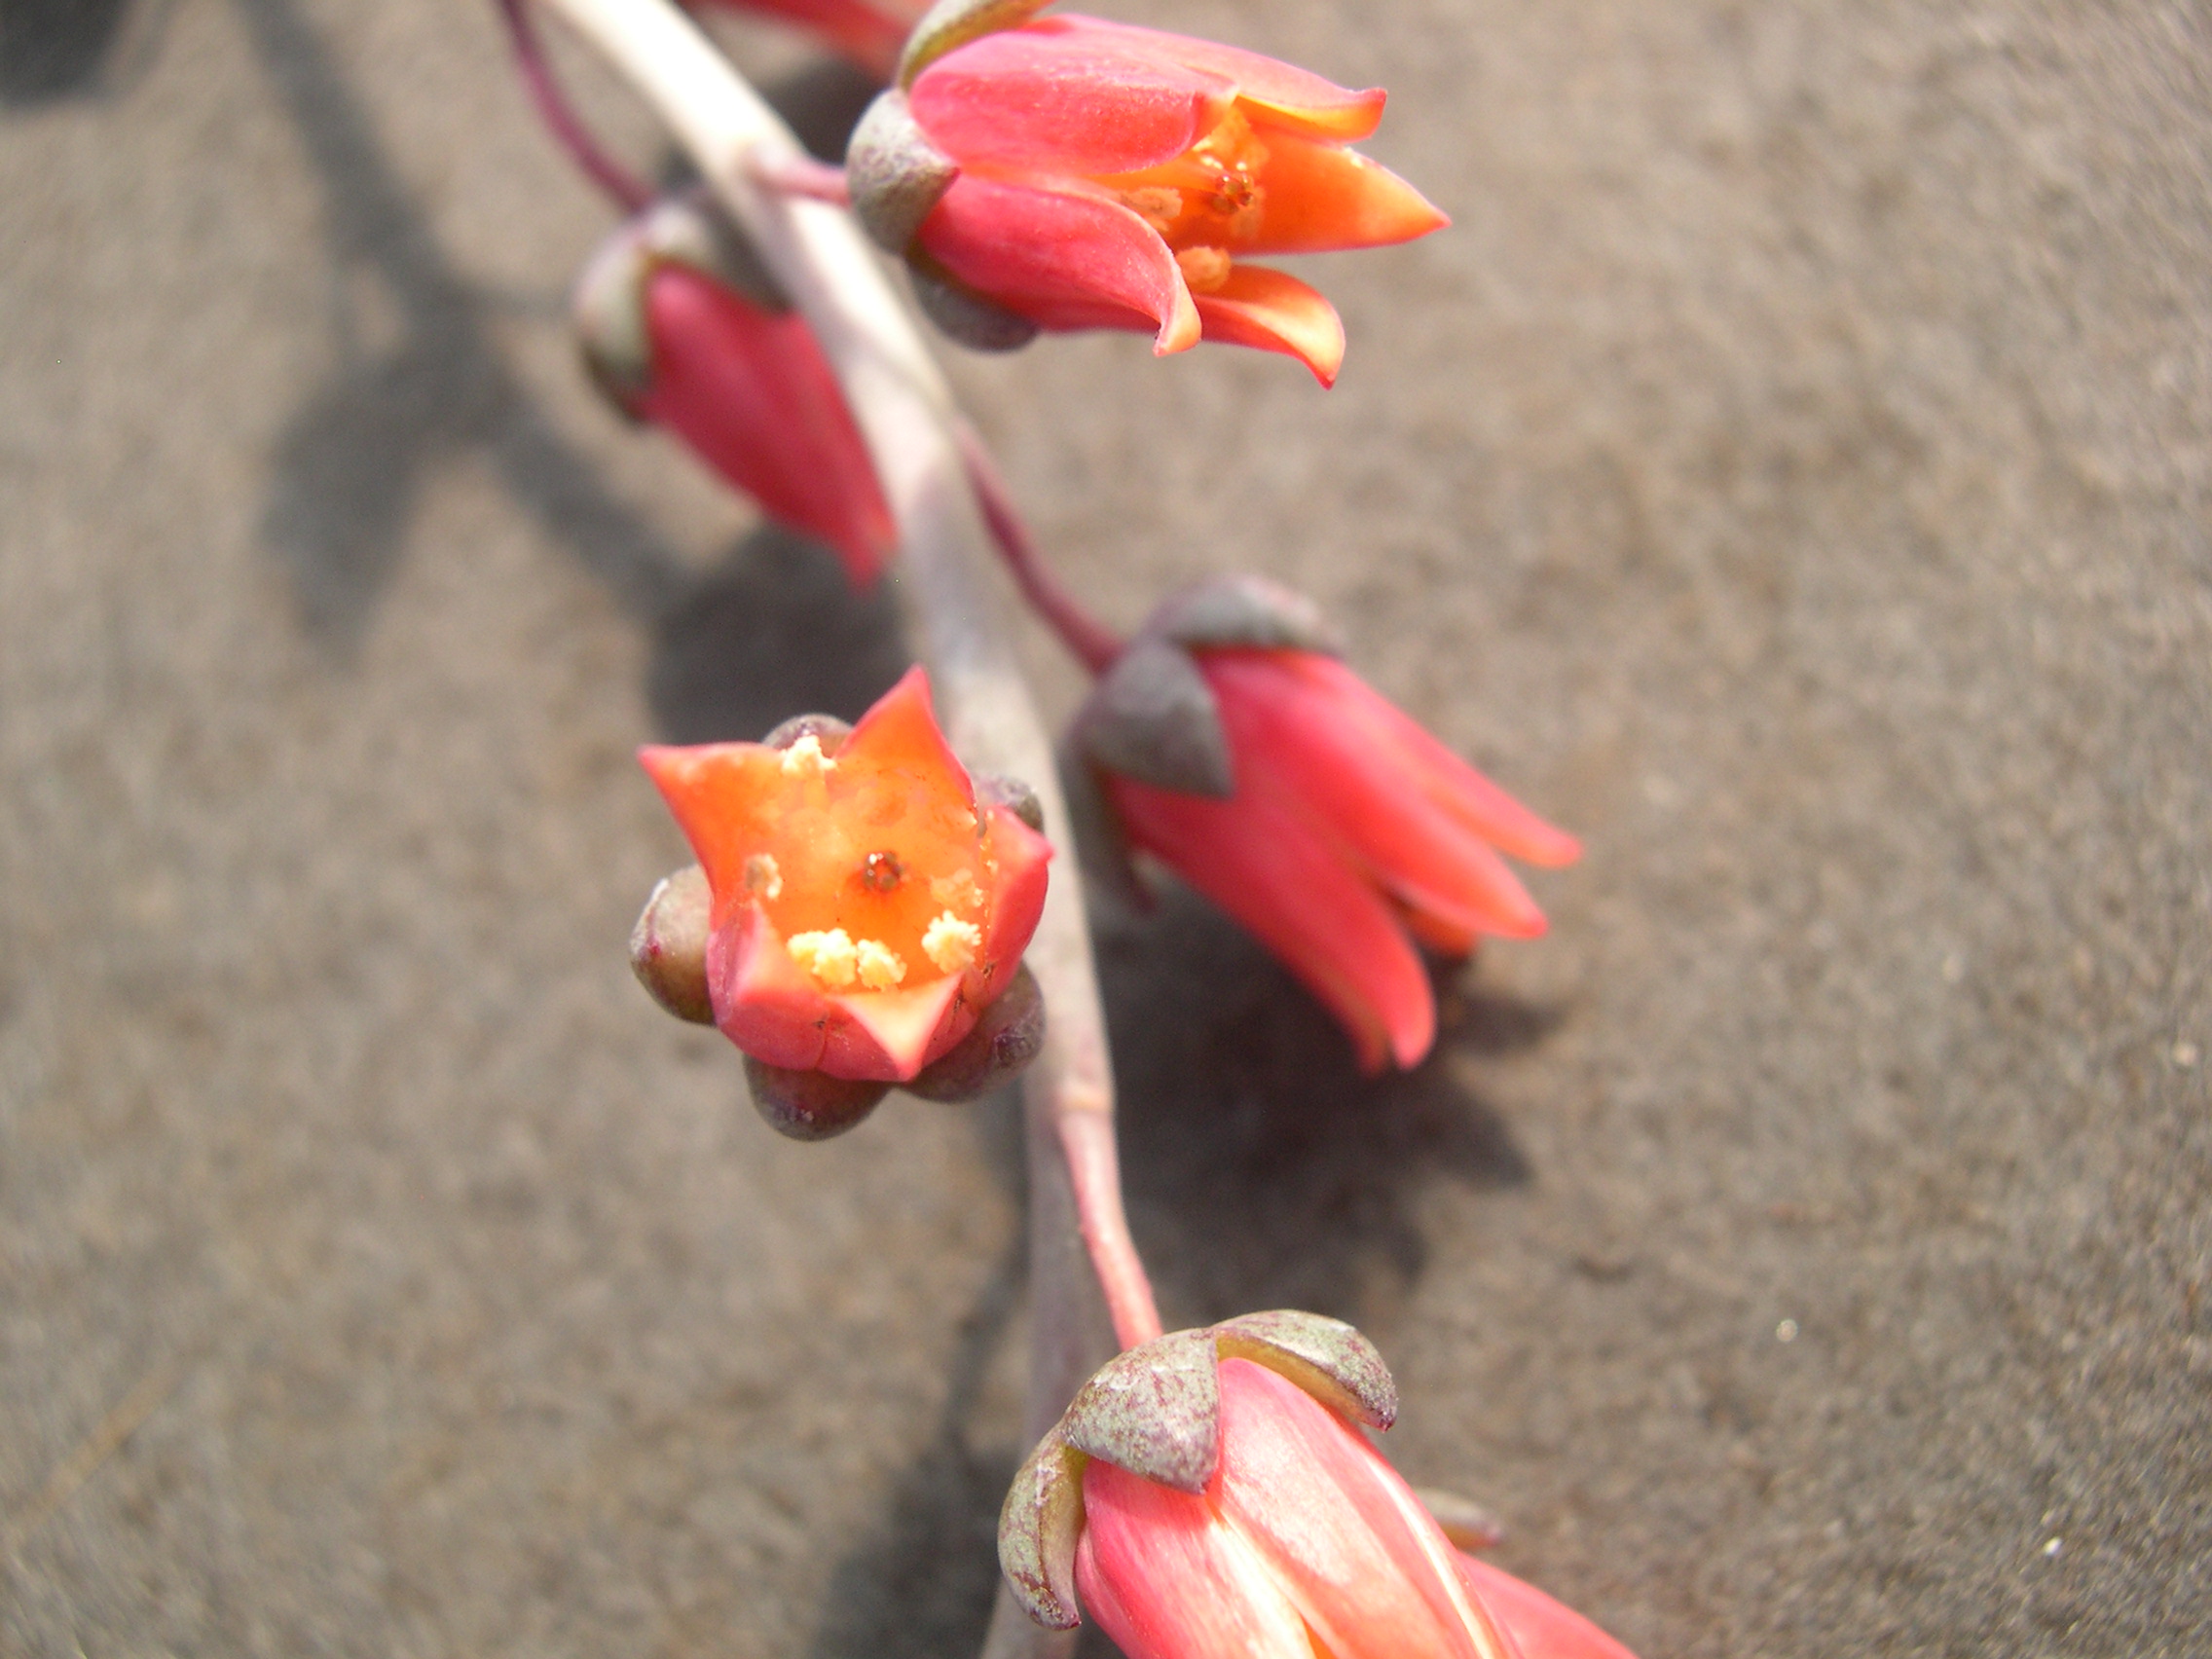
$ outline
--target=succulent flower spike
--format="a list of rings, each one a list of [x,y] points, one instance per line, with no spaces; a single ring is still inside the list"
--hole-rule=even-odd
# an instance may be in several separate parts
[[[1011,807],[978,796],[934,722],[925,674],[913,669],[848,732],[819,719],[788,723],[766,742],[645,749],[640,755],[702,864],[712,895],[704,964],[714,1022],[754,1059],[771,1068],[864,1082],[906,1083],[961,1043],[1010,985],[1042,910],[1051,846]],[[793,1096],[799,1119],[830,1110],[810,1095]]]
[[[880,243],[910,260],[932,318],[943,316],[947,292],[969,302],[958,337],[972,344],[1018,344],[1027,329],[1124,328],[1153,334],[1157,354],[1181,351],[1206,338],[1289,354],[1331,385],[1344,355],[1343,326],[1329,302],[1295,276],[1245,262],[1249,257],[1366,247],[1411,240],[1449,222],[1408,183],[1346,146],[1377,128],[1385,94],[1346,90],[1298,68],[1234,47],[1072,14],[1039,18],[1034,0],[945,0],[919,24],[900,67],[900,81],[857,130],[847,160],[856,209]]]
[[[1311,1314],[1282,1310],[1167,1336],[1118,1356],[1079,1392],[1067,1413],[1016,1474],[1000,1519],[1001,1563],[1016,1598],[1040,1624],[1071,1629],[1088,1611],[1131,1659],[1630,1659],[1618,1643],[1530,1586],[1459,1557],[1415,1494],[1352,1425],[1387,1428],[1396,1412],[1395,1388],[1374,1348],[1351,1327]]]
[[[620,228],[593,259],[576,288],[572,310],[586,363],[602,389],[626,415],[669,428],[733,487],[755,499],[769,516],[836,549],[856,587],[871,584],[896,547],[896,530],[857,424],[805,319],[788,306],[737,229],[703,197],[687,196],[661,202]]]
[[[917,0],[686,0],[696,9],[716,9],[769,18],[808,31],[880,82],[888,81],[910,30],[926,7]]]
[[[1450,955],[1466,955],[1483,935],[1534,939],[1546,930],[1543,916],[1499,853],[1547,868],[1572,863],[1580,847],[1456,757],[1344,666],[1318,614],[1307,602],[1253,577],[1211,582],[1163,605],[1099,682],[1072,733],[1130,844],[1160,860],[1248,928],[1339,1016],[1368,1070],[1418,1064],[1434,1041],[1433,991],[1413,941]]]

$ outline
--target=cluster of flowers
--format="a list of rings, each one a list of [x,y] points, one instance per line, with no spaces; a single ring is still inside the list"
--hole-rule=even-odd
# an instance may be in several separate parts
[[[1046,330],[1103,328],[1149,332],[1158,354],[1212,340],[1289,354],[1329,385],[1343,360],[1344,331],[1327,299],[1251,257],[1403,242],[1446,222],[1414,188],[1347,147],[1376,129],[1384,98],[1232,47],[1078,16],[1038,17],[1043,0],[952,0],[918,18],[900,0],[721,0],[802,22],[889,84],[855,131],[844,170],[851,206],[879,244],[905,261],[920,307],[956,340],[1002,349]],[[811,716],[756,742],[647,749],[642,756],[701,866],[655,896],[632,947],[643,977],[674,1011],[718,1024],[747,1055],[756,1098],[780,1129],[813,1137],[849,1128],[891,1087],[958,1099],[1004,1079],[1037,1050],[1042,1014],[1019,960],[1043,910],[1051,847],[1019,787],[969,776],[935,724],[926,679],[915,669],[854,726]],[[1626,1659],[1613,1640],[1528,1586],[1455,1551],[1431,1514],[1361,1436],[1396,1413],[1387,1371],[1356,1331],[1310,1314],[1261,1314],[1131,1348],[1096,1376],[1015,1480],[1000,1534],[1008,1578],[1040,1623],[1067,1627],[1087,1609],[1134,1659],[1400,1655]],[[1545,867],[1571,863],[1579,846],[1473,770],[1356,677],[1311,605],[1256,577],[1211,580],[1163,604],[1130,640],[1078,645],[1098,678],[1071,731],[1071,795],[1108,848],[1156,860],[1243,923],[1334,1013],[1368,1070],[1418,1065],[1434,1044],[1436,1011],[1422,950],[1464,957],[1484,936],[1535,938],[1545,920],[1501,855]],[[579,284],[575,313],[592,375],[626,413],[668,429],[771,516],[834,547],[857,587],[877,579],[897,534],[853,415],[808,327],[706,197],[658,202],[618,230]]]

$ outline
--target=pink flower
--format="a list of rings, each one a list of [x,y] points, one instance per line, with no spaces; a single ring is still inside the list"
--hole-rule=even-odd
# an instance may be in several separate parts
[[[1442,227],[1447,218],[1404,181],[1346,146],[1375,130],[1385,97],[1381,91],[1350,92],[1293,66],[1226,45],[1068,14],[988,33],[930,56],[928,25],[909,50],[906,97],[913,129],[957,174],[898,247],[926,275],[1046,329],[1116,328],[1154,333],[1157,353],[1180,351],[1206,338],[1297,356],[1326,385],[1334,380],[1344,351],[1342,325],[1328,301],[1302,281],[1247,258],[1399,243]]]
[[[1088,1615],[1133,1659],[1633,1659],[1619,1642],[1530,1586],[1457,1553],[1417,1495],[1344,1415],[1387,1427],[1396,1393],[1374,1349],[1349,1327],[1305,1313],[1251,1314],[1206,1331],[1178,1333],[1124,1354],[1089,1382],[1016,1478],[1001,1522],[1001,1559],[1017,1597],[1041,1621],[1063,1628]]]
[[[1435,1011],[1429,978],[1415,945],[1464,956],[1484,935],[1531,940],[1546,931],[1544,916],[1499,854],[1550,868],[1574,862],[1580,843],[1540,819],[1440,744],[1324,649],[1245,644],[1295,638],[1299,647],[1320,644],[1319,620],[1298,597],[1250,579],[1210,584],[1164,606],[1122,662],[1108,673],[1078,724],[1083,743],[1128,842],[1159,859],[1252,932],[1339,1017],[1368,1069],[1418,1064],[1434,1042]],[[1180,777],[1148,762],[1147,743],[1131,739],[1123,706],[1146,713],[1172,705],[1185,750],[1198,735],[1219,748],[1214,775],[1185,766]],[[1188,677],[1174,691],[1123,684],[1141,676],[1160,682]]]
[[[854,1080],[904,1082],[955,1046],[1010,984],[1043,909],[1051,846],[1005,805],[982,804],[934,721],[926,676],[915,668],[840,741],[804,736],[786,749],[749,743],[646,748],[639,755],[702,864],[713,896],[706,962],[708,993],[716,1022],[745,1052],[771,1066]]]
[[[855,586],[870,585],[896,548],[897,533],[861,434],[817,342],[800,314],[785,305],[726,222],[698,202],[664,202],[622,228],[598,254],[579,284],[574,308],[588,364],[608,395],[632,417],[665,426],[774,520],[824,541],[838,552]]]

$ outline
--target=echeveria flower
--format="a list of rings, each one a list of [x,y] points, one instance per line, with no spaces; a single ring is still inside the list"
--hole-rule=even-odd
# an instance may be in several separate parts
[[[1409,240],[1445,225],[1446,217],[1403,180],[1346,146],[1376,129],[1385,97],[1382,91],[1349,91],[1301,69],[1230,46],[1072,14],[984,33],[933,55],[909,48],[906,90],[887,93],[863,124],[850,156],[857,205],[880,240],[908,257],[928,283],[1043,329],[1118,328],[1153,333],[1157,353],[1184,350],[1203,338],[1289,353],[1330,384],[1344,354],[1343,327],[1328,301],[1295,276],[1248,262],[1252,257],[1373,246]]]
[[[1448,955],[1466,955],[1483,935],[1530,940],[1545,932],[1545,918],[1499,854],[1546,867],[1578,858],[1579,842],[1544,822],[1447,749],[1343,665],[1309,605],[1269,584],[1245,578],[1202,587],[1163,606],[1101,683],[1078,724],[1081,743],[1126,840],[1167,866],[1254,933],[1340,1018],[1368,1069],[1417,1064],[1435,1038],[1434,996],[1415,941]]]
[[[1017,1597],[1040,1622],[1064,1628],[1088,1615],[1133,1659],[1631,1659],[1621,1644],[1529,1585],[1458,1554],[1415,1493],[1352,1424],[1387,1428],[1397,1409],[1394,1386],[1375,1350],[1348,1325],[1286,1310],[1173,1335],[1123,1354],[1093,1378],[1016,1477],[1001,1520],[1001,1563]]]
[[[587,363],[603,389],[631,417],[666,427],[772,518],[832,546],[857,587],[871,583],[897,546],[896,530],[866,445],[826,358],[802,315],[786,304],[734,227],[701,200],[678,199],[659,203],[619,229],[595,257],[578,285],[573,309]]]
[[[1043,908],[1050,845],[1007,805],[979,800],[933,719],[926,676],[915,668],[841,739],[809,731],[781,748],[748,742],[643,750],[640,756],[690,843],[712,889],[706,984],[716,1024],[750,1055],[773,1067],[858,1080],[904,1082],[966,1037],[984,1009],[1010,985]]]

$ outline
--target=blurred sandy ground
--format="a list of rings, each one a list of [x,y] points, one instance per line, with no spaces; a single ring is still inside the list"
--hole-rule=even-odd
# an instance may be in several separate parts
[[[959,374],[1067,577],[1120,621],[1199,572],[1262,566],[1334,608],[1366,673],[1537,807],[1589,835],[1585,866],[1539,882],[1554,937],[1495,949],[1449,989],[1447,1038],[1417,1075],[1367,1086],[1313,1008],[1229,929],[1187,902],[1107,940],[1138,1223],[1174,1322],[1295,1302],[1362,1321],[1405,1382],[1402,1466],[1487,1501],[1512,1529],[1501,1557],[1658,1656],[2200,1654],[2212,1639],[2212,1136],[2208,1101],[2212,38],[2201,7],[1502,3],[1150,4],[1116,14],[1225,36],[1394,93],[1376,151],[1446,204],[1456,227],[1413,248],[1312,262],[1350,326],[1348,370],[1326,397],[1286,362],[1210,350],[1157,365],[1134,339],[1054,342]],[[641,740],[753,734],[800,706],[858,709],[904,661],[885,607],[845,600],[827,557],[765,539],[673,450],[602,413],[571,366],[560,298],[606,220],[530,122],[484,5],[317,0],[10,0],[0,63],[0,1650],[25,1654],[962,1655],[980,1630],[1019,1388],[1018,1168],[1006,1115],[897,1103],[833,1146],[783,1144],[755,1119],[719,1039],[668,1023],[631,986],[620,946],[636,903],[681,847],[628,756]],[[652,156],[645,117],[587,80],[622,143]],[[1055,700],[1075,682],[1033,641]]]

